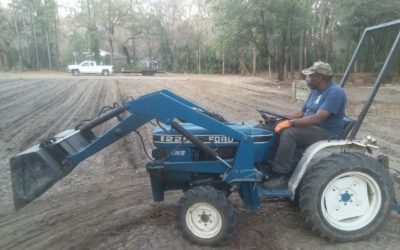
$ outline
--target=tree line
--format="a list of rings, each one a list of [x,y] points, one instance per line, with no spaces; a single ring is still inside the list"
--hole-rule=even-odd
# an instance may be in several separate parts
[[[299,70],[308,66],[314,61],[320,60],[330,62],[336,72],[342,73],[365,27],[400,18],[400,4],[397,0],[234,0],[79,0],[71,9],[60,12],[60,4],[55,0],[11,0],[7,6],[0,7],[0,70],[17,70],[64,69],[66,65],[89,58],[100,63],[111,63],[117,68],[139,68],[144,58],[159,60],[162,70],[173,72],[206,73],[256,74],[260,72],[267,72],[272,79],[272,73],[276,73],[278,80],[292,79]],[[377,31],[369,37],[354,68],[354,72],[375,72],[380,68],[399,29]],[[400,70],[400,57],[397,56],[390,70],[391,76],[398,77]],[[107,57],[100,51],[106,51]]]

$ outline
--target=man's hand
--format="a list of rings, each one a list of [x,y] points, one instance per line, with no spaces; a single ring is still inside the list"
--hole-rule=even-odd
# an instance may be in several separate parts
[[[291,120],[285,120],[281,122],[277,124],[277,125],[274,130],[275,130],[276,133],[279,133],[284,129],[292,127],[292,125],[290,121]]]

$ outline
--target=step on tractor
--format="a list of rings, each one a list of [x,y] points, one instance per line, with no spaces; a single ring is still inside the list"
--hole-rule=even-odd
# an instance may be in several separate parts
[[[388,169],[388,157],[376,154],[377,145],[374,138],[356,139],[357,133],[382,82],[385,73],[399,45],[400,36],[399,32],[377,78],[371,93],[357,119],[345,118],[345,133],[340,137],[318,142],[305,149],[299,149],[293,162],[294,169],[286,189],[272,190],[264,189],[262,184],[267,180],[268,163],[273,159],[278,136],[274,131],[275,124],[286,117],[270,111],[258,109],[264,120],[260,122],[228,122],[223,117],[204,108],[167,90],[163,90],[123,101],[121,105],[108,109],[95,118],[49,138],[10,159],[14,205],[16,209],[20,209],[41,195],[59,180],[70,173],[79,163],[127,135],[138,130],[143,125],[150,122],[155,125],[153,136],[153,147],[149,162],[146,166],[150,179],[153,198],[156,202],[164,201],[164,192],[171,190],[184,190],[183,195],[178,202],[177,223],[184,236],[189,240],[200,245],[220,245],[234,234],[236,223],[235,210],[229,198],[230,193],[238,192],[246,209],[255,210],[260,206],[260,200],[268,202],[278,199],[296,200],[307,225],[313,232],[331,241],[340,242],[356,241],[367,238],[381,226],[392,210],[398,208],[394,193],[394,183]],[[370,32],[391,27],[399,28],[400,20],[366,28],[340,83],[343,88],[366,36]],[[93,129],[109,120],[114,121],[114,125],[104,132],[96,134]]]

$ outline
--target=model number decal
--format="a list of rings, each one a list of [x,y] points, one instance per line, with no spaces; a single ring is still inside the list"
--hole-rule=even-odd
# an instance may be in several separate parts
[[[160,136],[160,142],[173,143],[178,143],[182,142],[182,138],[184,137],[180,136],[167,136],[164,135]]]
[[[184,150],[182,151],[176,151],[172,154],[175,156],[184,156],[185,155],[185,151]]]

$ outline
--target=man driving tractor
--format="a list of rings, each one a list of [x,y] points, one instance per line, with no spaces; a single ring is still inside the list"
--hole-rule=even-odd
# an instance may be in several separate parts
[[[332,70],[329,64],[322,62],[316,62],[309,68],[301,71],[306,77],[307,86],[312,90],[302,110],[285,115],[288,119],[278,123],[275,128],[275,132],[280,134],[279,144],[272,166],[272,171],[271,179],[264,183],[265,189],[276,189],[287,188],[287,186],[291,172],[291,168],[296,148],[305,148],[318,141],[330,139],[339,138],[343,132],[344,128],[345,107],[347,99],[344,90],[332,81]]]

